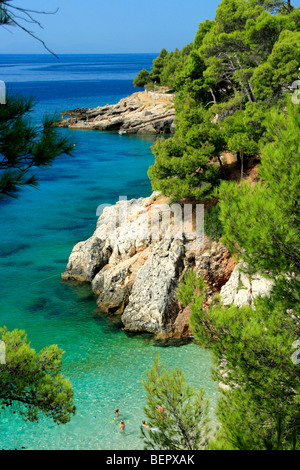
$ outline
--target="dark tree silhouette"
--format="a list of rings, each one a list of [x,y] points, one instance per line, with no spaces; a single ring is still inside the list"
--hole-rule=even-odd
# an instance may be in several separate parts
[[[72,155],[73,144],[65,137],[61,137],[58,130],[53,127],[54,117],[45,116],[42,126],[33,126],[30,120],[30,114],[34,106],[33,100],[19,96],[8,96],[5,104],[0,104],[0,199],[7,196],[15,197],[22,186],[38,186],[38,180],[33,170],[52,165],[55,159],[62,154]],[[0,26],[14,26],[18,27],[42,43],[46,50],[55,55],[39,37],[29,29],[30,25],[36,25],[42,28],[41,23],[37,20],[37,15],[55,14],[57,10],[52,12],[32,10],[16,6],[10,0],[0,1]]]

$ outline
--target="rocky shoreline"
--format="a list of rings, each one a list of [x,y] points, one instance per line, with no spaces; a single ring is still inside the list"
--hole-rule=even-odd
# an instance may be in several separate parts
[[[245,274],[246,267],[236,263],[227,248],[219,242],[214,242],[205,237],[201,248],[196,250],[191,249],[191,240],[196,237],[196,233],[188,234],[184,232],[182,238],[166,237],[162,232],[158,238],[143,230],[149,221],[149,216],[153,211],[167,207],[166,199],[157,192],[148,197],[117,202],[115,205],[105,207],[97,222],[96,230],[88,240],[79,242],[74,246],[64,273],[61,278],[66,281],[77,281],[90,283],[92,291],[98,296],[97,301],[99,312],[119,317],[125,331],[150,333],[161,339],[174,338],[185,338],[191,336],[189,325],[190,309],[181,305],[176,296],[176,290],[186,271],[192,268],[198,276],[203,276],[208,286],[208,302],[218,292],[224,305],[234,305],[238,307],[253,304],[253,299],[261,295],[268,295],[272,287],[272,281],[258,274],[251,275]],[[156,221],[161,228],[161,219]],[[126,218],[122,217],[125,208]]]
[[[94,108],[79,108],[62,112],[62,119],[55,123],[55,127],[62,127],[72,129],[97,130],[118,132],[121,134],[137,134],[144,135],[173,134],[175,130],[174,120],[175,116],[174,101],[174,95],[168,93],[144,91],[145,92],[137,92],[128,97],[121,99],[117,104],[101,106]]]
[[[98,296],[97,303],[100,311],[109,315],[119,315],[125,330],[133,332],[149,332],[161,338],[175,337],[180,338],[191,335],[188,324],[189,318],[189,309],[182,306],[177,299],[176,290],[186,271],[191,267],[204,276],[209,286],[211,294],[218,292],[228,280],[236,264],[227,249],[223,245],[205,239],[203,247],[195,252],[190,249],[190,238],[176,239],[171,237],[167,238],[153,239],[140,231],[150,212],[158,204],[165,204],[165,199],[154,193],[150,197],[130,200],[125,202],[127,214],[126,223],[121,220],[116,228],[111,225],[122,202],[117,202],[115,206],[106,207],[98,220],[96,231],[88,240],[80,242],[73,248],[65,271],[62,275],[62,279],[89,282],[94,293]]]

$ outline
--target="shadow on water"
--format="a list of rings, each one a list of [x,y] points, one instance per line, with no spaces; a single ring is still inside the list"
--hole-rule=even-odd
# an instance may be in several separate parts
[[[45,297],[39,296],[31,302],[30,303],[26,308],[27,312],[34,313],[38,312],[43,314],[45,317],[60,316],[64,315],[64,310],[62,309],[62,305],[47,297]]]
[[[177,347],[189,344],[193,342],[193,337],[191,336],[180,338],[157,338],[154,334],[146,332],[133,332],[125,330],[121,319],[121,315],[103,312],[99,308],[95,308],[92,312],[93,320],[103,328],[104,328],[103,333],[111,333],[112,330],[118,331],[122,330],[129,339],[141,339],[146,346],[152,346],[160,348]],[[97,295],[92,292],[90,285],[88,282],[83,283],[75,280],[61,280],[60,284],[66,286],[72,290],[76,297],[76,302],[84,303],[89,302],[95,302],[96,304]]]
[[[3,264],[1,265],[8,267],[27,267],[34,264],[33,263],[32,261],[20,261],[22,262],[14,261],[6,261],[1,263]]]
[[[21,251],[25,250],[32,247],[28,244],[20,244],[18,245],[17,245],[13,248],[0,248],[0,257],[8,257],[16,254]]]
[[[154,334],[147,332],[135,332],[123,330],[126,336],[131,339],[136,339],[134,338],[142,339],[145,345],[157,347],[162,348],[173,347],[179,347],[193,342],[193,337],[179,338],[157,338]]]
[[[35,267],[35,270],[41,272],[53,272],[54,274],[55,270],[54,267],[51,265],[43,265]]]
[[[105,332],[109,333],[113,330],[118,331],[122,330],[123,326],[120,315],[113,315],[102,312],[101,312],[98,308],[93,311],[93,315],[94,321],[100,325],[105,327],[104,334]]]

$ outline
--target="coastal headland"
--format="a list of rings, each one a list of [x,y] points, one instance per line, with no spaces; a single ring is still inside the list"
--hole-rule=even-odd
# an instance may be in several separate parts
[[[174,119],[175,115],[174,102],[174,94],[163,88],[159,92],[149,91],[144,91],[133,93],[132,95],[122,99],[116,104],[101,106],[94,108],[78,108],[61,112],[62,118],[54,124],[58,127],[62,127],[72,129],[97,130],[118,132],[122,134],[139,134],[144,135],[169,134],[173,134],[175,131]]]
[[[190,312],[189,307],[184,308],[177,299],[176,291],[184,275],[189,269],[193,269],[199,276],[203,276],[209,288],[209,299],[219,292],[225,304],[249,305],[256,296],[266,294],[270,289],[269,281],[258,274],[251,279],[240,271],[230,253],[224,245],[204,237],[202,247],[196,250],[191,249],[193,234],[184,232],[181,238],[161,236],[153,238],[150,233],[146,236],[140,231],[155,209],[167,209],[167,199],[155,191],[150,197],[128,200],[105,208],[99,218],[95,232],[88,240],[79,242],[73,249],[65,271],[61,278],[66,281],[77,281],[90,283],[92,291],[98,296],[97,300],[98,310],[107,315],[118,315],[126,331],[151,333],[160,339],[175,338],[188,338],[191,334],[189,323]],[[118,226],[112,226],[112,222],[120,212],[122,203],[127,214],[126,220],[120,216]],[[159,217],[156,223],[162,222]]]
[[[189,307],[184,308],[177,299],[176,291],[185,273],[192,268],[198,276],[203,276],[209,288],[209,299],[219,292],[225,305],[232,303],[239,307],[251,303],[257,295],[267,294],[270,288],[266,280],[258,273],[253,285],[251,279],[241,273],[229,251],[222,243],[213,241],[204,235],[202,245],[195,250],[191,248],[197,237],[192,229],[188,234],[185,230],[179,238],[175,235],[166,237],[160,228],[166,212],[172,213],[174,207],[169,205],[169,199],[157,191],[150,196],[116,203],[100,212],[95,232],[88,240],[79,242],[74,246],[65,271],[61,276],[64,281],[88,282],[96,295],[99,311],[106,314],[119,316],[125,330],[139,333],[143,332],[152,333],[159,339],[176,338],[186,338],[192,336],[189,324],[190,311]],[[170,134],[175,132],[174,119],[175,115],[174,102],[174,95],[161,90],[158,92],[142,91],[122,99],[116,104],[89,109],[83,108],[66,111],[62,113],[63,119],[55,125],[72,129],[93,129],[118,132],[122,134]],[[223,152],[222,159],[229,179],[239,179],[240,175],[231,152]],[[153,237],[151,231],[141,236],[141,228],[151,219],[151,215],[155,209],[162,212],[156,219],[158,236]],[[256,165],[244,176],[251,180],[255,179]],[[204,211],[214,204],[214,199],[203,201]],[[184,213],[186,205],[192,201],[183,200],[180,204],[180,214]],[[125,204],[126,220],[119,216],[121,204]],[[171,217],[169,227],[174,226],[175,215],[167,215]],[[118,225],[111,223],[118,219]]]

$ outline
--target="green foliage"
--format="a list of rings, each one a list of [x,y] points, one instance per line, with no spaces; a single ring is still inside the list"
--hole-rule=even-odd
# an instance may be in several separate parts
[[[0,25],[7,25],[11,24],[11,18],[7,10],[7,8],[5,4],[1,1],[0,4]]]
[[[194,271],[190,269],[190,270],[185,273],[182,283],[179,284],[177,291],[177,298],[185,307],[189,305],[193,304],[193,308],[196,312],[198,309],[202,310],[203,303],[207,297],[207,290],[205,282],[202,277],[197,277]],[[198,294],[195,297],[195,292]]]
[[[295,105],[287,103],[287,113],[281,113],[272,109],[265,122],[267,133],[265,137],[268,141],[261,150],[261,164],[259,168],[259,175],[262,181],[254,186],[249,183],[244,183],[238,187],[235,183],[223,183],[219,189],[220,207],[220,218],[224,228],[224,234],[223,241],[233,252],[237,252],[249,264],[249,268],[258,269],[276,274],[283,272],[298,272],[300,268],[299,251],[299,223],[300,219],[299,206],[300,182],[300,141],[299,137],[300,121],[300,109]]]
[[[259,171],[261,183],[253,186],[249,184],[223,183],[219,192],[220,218],[224,228],[223,239],[229,248],[239,252],[241,257],[248,263],[247,272],[263,271],[274,279],[274,286],[270,297],[256,298],[254,307],[249,305],[239,308],[234,305],[225,308],[217,297],[206,308],[208,291],[203,279],[199,279],[193,271],[186,274],[178,292],[178,298],[185,305],[190,305],[191,313],[190,325],[197,341],[203,346],[211,349],[214,362],[213,379],[223,385],[216,413],[221,426],[215,438],[210,444],[209,449],[271,450],[300,448],[300,368],[292,361],[293,344],[299,337],[300,304],[299,299],[300,246],[299,227],[300,153],[299,142],[300,116],[299,107],[287,102],[285,113],[273,109],[267,117],[265,125],[264,147],[261,152],[262,159]]]
[[[148,71],[146,69],[142,69],[138,74],[133,81],[133,85],[136,87],[143,87],[148,83],[150,75]]]
[[[263,8],[257,5],[251,5],[250,2],[241,0],[223,0],[219,5],[216,14],[216,19],[215,24],[205,36],[200,51],[207,65],[204,75],[207,85],[214,89],[214,94],[219,102],[231,99],[237,93],[242,93],[243,101],[255,101],[251,85],[249,81],[253,72],[253,70],[260,58],[257,54],[246,41],[246,25],[249,20],[255,20],[262,13]]]
[[[145,450],[153,449],[156,450],[197,450],[204,449],[207,445],[209,429],[208,424],[208,401],[203,398],[204,393],[202,389],[195,391],[194,388],[186,384],[183,372],[176,368],[171,372],[170,370],[164,370],[164,364],[159,362],[159,357],[157,356],[154,361],[152,368],[143,381],[143,385],[147,393],[147,405],[144,409],[147,419],[149,430],[141,429]],[[159,405],[165,409],[158,409]]]
[[[64,424],[68,422],[75,413],[75,407],[73,401],[73,391],[69,380],[64,377],[61,372],[63,351],[56,345],[49,346],[37,353],[31,348],[24,331],[14,330],[10,332],[5,327],[0,329],[0,338],[5,344],[6,358],[5,364],[0,365],[0,401],[2,406],[13,407],[15,403],[22,405],[19,412],[24,418],[32,422],[39,420],[39,412],[41,412],[58,424]]]
[[[36,187],[38,183],[36,175],[31,170],[52,165],[57,157],[63,154],[71,155],[71,151],[73,146],[67,138],[60,137],[59,133],[53,126],[54,118],[45,117],[41,128],[33,126],[30,121],[30,114],[34,105],[32,100],[17,96],[8,96],[5,105],[0,105],[0,198],[9,196],[15,197],[22,186],[31,186]],[[43,44],[46,50],[50,51],[44,42],[35,35],[32,31],[27,29],[28,23],[35,24],[41,26],[40,22],[35,18],[35,14],[49,14],[49,12],[28,9],[15,5],[9,0],[2,0],[0,4],[0,25],[16,26]]]
[[[180,74],[182,70],[189,59],[192,49],[192,44],[189,44],[180,51],[178,49],[173,52],[169,53],[168,55],[164,60],[164,66],[161,72],[160,77],[160,81],[162,85],[167,86],[175,90],[179,90],[181,82]]]
[[[173,138],[165,139],[158,139],[152,148],[153,152],[156,157],[155,164],[149,168],[148,174],[152,182],[153,189],[162,191],[166,195],[171,195],[179,198],[190,197],[194,197],[198,199],[209,197],[213,188],[218,184],[219,178],[219,166],[210,164],[213,157],[218,158],[224,142],[218,126],[209,119],[210,113],[200,106],[198,108],[194,106],[194,100],[188,98],[182,102],[176,120],[177,130],[176,134]]]
[[[254,306],[224,307],[217,297],[210,301],[206,284],[191,271],[186,274],[177,294],[180,302],[191,307],[191,328],[198,342],[212,350],[214,361],[213,379],[225,385],[218,404],[217,415],[222,426],[209,445],[209,449],[299,449],[300,400],[299,395],[299,366],[292,362],[292,345],[299,336],[300,215],[299,210],[300,176],[300,107],[291,103],[292,83],[299,78],[300,50],[300,11],[292,6],[289,1],[222,0],[217,9],[215,21],[201,23],[190,52],[180,69],[176,68],[174,87],[179,93],[175,102],[176,116],[176,134],[171,138],[158,140],[152,149],[156,159],[149,172],[153,188],[178,199],[193,197],[200,199],[218,194],[219,205],[206,214],[206,229],[216,240],[222,233],[222,240],[230,250],[247,263],[247,269],[250,274],[259,271],[275,280],[270,297],[258,298]],[[242,161],[258,154],[261,160],[258,173],[259,183],[236,182],[222,182],[218,190],[214,189],[223,175],[220,155],[224,149],[237,153]]]
[[[214,21],[207,20],[200,24],[193,43],[185,50],[168,53],[164,49],[155,61],[150,77],[178,91],[175,103],[176,117],[175,121],[176,131],[172,142],[160,141],[152,148],[157,161],[149,171],[153,188],[160,190],[166,195],[178,198],[191,197],[201,198],[210,196],[211,192],[219,183],[219,177],[226,179],[226,174],[223,169],[220,155],[225,149],[237,153],[241,168],[241,178],[250,158],[258,155],[266,131],[265,120],[269,108],[283,103],[285,94],[292,91],[293,82],[299,77],[300,49],[300,12],[296,9],[290,8],[289,2],[268,2],[249,0],[223,0],[218,7]]]
[[[284,15],[272,15],[264,10],[255,20],[253,19],[248,20],[246,31],[246,41],[264,60],[267,60],[269,55],[270,55],[274,46],[278,40],[281,32],[284,30],[295,30],[295,25],[290,16]]]
[[[144,69],[138,73],[133,82],[134,86],[144,86],[148,84],[153,88],[154,81],[158,86],[161,85],[166,86],[173,90],[177,90],[180,88],[182,81],[181,74],[185,64],[189,59],[193,46],[192,44],[187,44],[181,51],[177,49],[169,53],[163,48],[158,57],[153,60],[150,74],[147,74]]]
[[[223,227],[219,217],[220,211],[219,205],[217,205],[206,211],[205,210],[204,219],[204,229],[206,236],[210,238],[211,240],[216,241],[218,242],[221,238],[223,234]]]
[[[238,110],[230,116],[226,117],[222,123],[222,127],[228,148],[231,152],[236,153],[240,162],[241,170],[241,178],[243,178],[243,169],[247,167],[249,159],[254,156],[257,156],[259,152],[259,143],[265,133],[266,129],[264,122],[266,110],[264,104],[258,103],[248,102],[245,107],[245,110]]]
[[[281,98],[282,92],[291,89],[292,84],[299,76],[300,50],[300,32],[286,30],[281,32],[278,40],[275,44],[267,61],[261,64],[255,71],[252,78],[252,82],[254,86],[254,92],[259,100],[264,100],[273,101],[276,97]]]
[[[287,14],[292,12],[294,8],[291,4],[290,0],[255,0],[255,3],[258,3],[262,5],[268,10],[272,12],[281,12]]]
[[[42,168],[52,165],[54,161],[59,155],[66,154],[70,155],[73,147],[69,139],[60,136],[58,130],[53,127],[54,118],[45,117],[41,128],[32,126],[29,117],[33,107],[32,100],[26,98],[14,96],[8,96],[6,105],[0,106],[0,154],[1,158],[0,167],[0,197],[11,196],[15,197],[17,193],[22,186],[38,186],[37,176],[31,171],[37,168]]]
[[[163,69],[164,65],[164,61],[167,55],[168,55],[168,52],[164,47],[157,58],[153,60],[153,62],[150,75],[150,80],[154,82],[160,83],[160,75]]]
[[[214,26],[215,22],[207,19],[205,21],[200,23],[193,42],[194,50],[196,50],[200,48],[206,35],[211,29]]]
[[[215,438],[210,444],[209,449],[267,450],[286,449],[299,449],[300,430],[299,425],[300,407],[299,384],[300,375],[299,366],[292,361],[292,344],[296,340],[300,317],[299,302],[299,283],[291,283],[282,277],[278,280],[270,298],[266,297],[257,299],[254,309],[249,306],[238,308],[233,305],[226,308],[216,300],[207,308],[203,308],[203,303],[206,298],[207,291],[202,280],[197,278],[192,270],[185,278],[180,288],[179,296],[184,305],[189,304],[191,309],[191,327],[197,341],[203,346],[211,348],[214,364],[213,379],[224,384],[216,411],[221,427]]]
[[[226,117],[223,122],[222,126],[228,147],[233,152],[239,152],[242,148],[246,156],[255,156],[259,151],[259,143],[266,130],[264,122],[266,110],[266,107],[261,104],[248,102],[245,107],[245,111],[238,110],[230,116]]]

